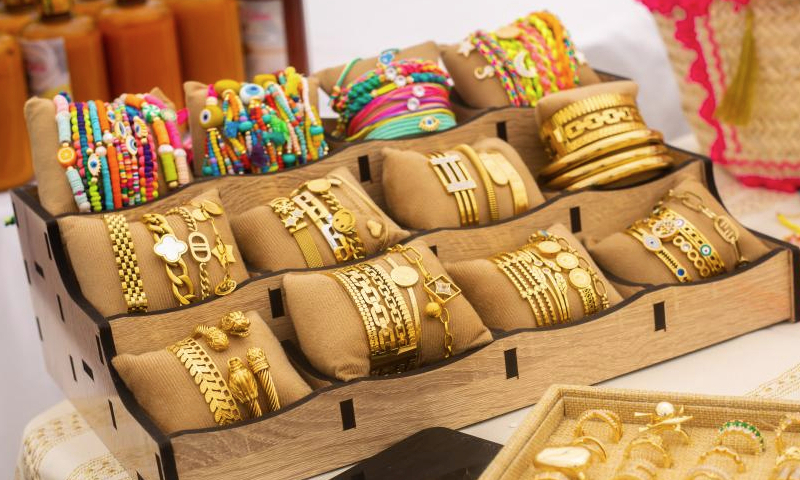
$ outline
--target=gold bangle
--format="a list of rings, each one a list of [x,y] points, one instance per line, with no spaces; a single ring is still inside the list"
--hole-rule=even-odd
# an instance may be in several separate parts
[[[678,281],[682,283],[691,282],[692,278],[688,271],[664,246],[660,239],[642,227],[641,222],[637,221],[630,227],[625,232],[643,245],[646,249],[654,254],[671,271]]]
[[[607,462],[608,457],[607,451],[603,442],[596,438],[596,437],[584,435],[576,438],[571,442],[571,445],[576,446],[580,446],[588,450],[598,457],[601,462]]]
[[[626,474],[633,474],[636,479],[640,479],[644,475],[651,480],[657,478],[657,466],[649,460],[643,458],[629,459],[623,466],[618,473],[625,475]]]
[[[795,425],[800,425],[800,414],[794,413],[784,415],[781,419],[775,433],[775,439],[776,449],[779,455],[783,455],[786,447],[783,435],[788,428]]]
[[[308,229],[308,225],[304,219],[305,213],[293,202],[289,198],[283,197],[279,197],[274,199],[270,202],[270,206],[283,223],[285,227],[294,238],[303,256],[307,266],[311,268],[323,267],[324,265],[321,255]]]
[[[550,314],[550,324],[556,324],[565,322],[565,313],[560,296],[560,291],[557,293],[549,283],[547,278],[542,268],[525,260],[518,251],[510,255],[513,257],[513,263],[530,283],[530,284],[538,286],[539,291],[544,299]]]
[[[165,213],[168,215],[175,214],[180,216],[186,224],[189,234],[187,238],[187,242],[191,256],[197,262],[199,271],[200,279],[201,293],[200,298],[205,300],[210,294],[210,280],[207,268],[207,263],[211,258],[211,248],[208,239],[203,233],[198,231],[197,222],[186,207],[178,207],[170,209]]]
[[[128,313],[135,313],[146,312],[148,308],[148,302],[139,270],[137,257],[126,218],[119,214],[106,214],[104,218],[114,253],[123,295],[125,299]]]
[[[627,446],[624,452],[623,459],[630,459],[633,451],[639,448],[648,448],[658,453],[661,457],[661,468],[670,468],[672,463],[672,458],[665,448],[661,437],[651,434],[647,434],[647,435],[634,438]]]
[[[616,107],[629,106],[636,107],[636,102],[634,98],[629,95],[610,93],[605,93],[589,97],[572,103],[556,111],[542,126],[543,138],[567,124],[581,117],[596,111]]]
[[[746,471],[746,466],[739,453],[728,447],[724,446],[716,446],[706,451],[699,457],[698,462],[699,465],[705,464],[708,458],[715,455],[728,457],[736,464],[738,473],[742,473]]]
[[[546,179],[551,178],[565,171],[582,165],[607,154],[625,149],[656,143],[663,143],[663,135],[659,132],[648,129],[643,130],[636,130],[601,139],[566,155],[554,161],[541,170],[540,175]]]
[[[470,146],[465,144],[461,144],[453,148],[457,151],[464,155],[470,162],[477,171],[485,189],[487,200],[489,207],[490,218],[492,222],[499,220],[499,210],[493,181],[484,165],[482,160]]]
[[[281,407],[279,398],[270,370],[270,365],[263,350],[258,347],[250,347],[247,351],[248,366],[255,376],[267,396],[267,404],[269,412],[278,411]]]
[[[254,374],[245,366],[240,358],[233,357],[228,360],[228,385],[233,396],[237,402],[247,407],[250,418],[257,418],[263,415],[258,400],[258,385]]]
[[[604,409],[591,409],[583,412],[579,418],[573,432],[574,437],[585,437],[584,424],[589,421],[594,420],[599,420],[607,424],[611,429],[612,434],[611,438],[614,443],[618,443],[621,439],[623,435],[623,424],[618,414],[612,410]]]
[[[186,305],[198,299],[194,293],[194,285],[188,274],[188,268],[182,257],[188,250],[187,244],[177,238],[163,215],[157,214],[146,214],[142,216],[142,221],[152,234],[155,242],[153,248],[154,253],[164,261],[166,272],[170,280],[173,294],[181,305]],[[179,268],[178,274],[174,272],[173,268]]]
[[[386,215],[380,208],[378,208],[374,201],[359,188],[345,178],[336,174],[330,173],[328,176],[339,181],[343,185],[347,186],[350,191],[359,197],[364,204],[368,206],[379,219],[384,219]],[[382,251],[388,246],[389,234],[389,230],[386,224],[375,222],[372,225],[368,219],[367,225],[371,235],[376,238],[381,238],[378,250]],[[379,233],[376,235],[376,229]]]
[[[433,152],[428,155],[428,162],[440,181],[446,192],[455,198],[460,216],[461,226],[478,225],[478,215],[474,192],[476,185],[470,174],[461,161],[460,157],[456,155],[448,155],[438,152]]]
[[[338,281],[345,289],[350,296],[353,302],[361,315],[369,343],[370,347],[370,358],[375,357],[385,350],[378,340],[377,330],[376,326],[373,322],[368,303],[362,297],[357,286],[351,283],[348,277],[339,271],[334,271],[328,274]]]
[[[232,278],[229,265],[236,262],[232,245],[225,244],[219,231],[216,226],[214,218],[223,214],[224,210],[220,204],[209,200],[203,200],[202,202],[192,205],[197,208],[191,214],[199,221],[208,221],[212,228],[215,238],[215,245],[212,252],[224,270],[224,274],[223,278],[216,286],[214,291],[217,296],[224,296],[233,292],[237,286],[237,282]]]
[[[716,249],[706,237],[687,219],[678,213],[667,207],[661,206],[655,209],[649,220],[648,224],[653,234],[663,241],[670,241],[682,252],[686,254],[700,274],[701,278],[705,278],[725,272],[725,266]]]
[[[213,361],[198,342],[191,338],[186,338],[167,348],[168,351],[176,356],[186,368],[207,404],[215,422],[221,426],[227,425],[242,420],[241,414],[224,378]]]
[[[478,152],[478,155],[482,161],[494,183],[500,186],[508,185],[512,197],[513,209],[514,215],[520,214],[528,210],[528,198],[526,188],[521,176],[514,167],[502,153],[498,152]]]
[[[319,178],[303,183],[291,196],[296,196],[304,189],[321,198],[327,206],[332,215],[330,223],[334,230],[343,236],[346,247],[340,247],[333,251],[339,263],[366,257],[366,251],[363,242],[359,236],[356,228],[357,224],[355,214],[351,211],[344,207],[332,191],[333,186],[342,186],[337,179]]]
[[[612,168],[585,178],[568,186],[565,190],[572,191],[594,186],[604,186],[632,176],[637,174],[661,170],[671,167],[673,160],[670,155],[659,155],[640,159],[621,165]]]
[[[387,255],[382,258],[393,268],[389,274],[392,280],[397,286],[405,288],[409,298],[413,320],[417,341],[419,343],[421,336],[421,330],[419,309],[417,303],[414,287],[419,282],[419,275],[413,267],[399,265],[389,256]]]
[[[668,154],[668,149],[662,144],[647,145],[626,150],[611,155],[600,157],[600,158],[566,171],[547,182],[546,187],[554,189],[559,189],[564,188],[584,179],[601,173],[607,171],[612,168],[645,158],[655,156]]]
[[[537,327],[548,325],[552,324],[552,317],[550,317],[544,301],[541,295],[541,287],[535,283],[529,284],[524,274],[517,269],[515,265],[515,257],[510,254],[499,254],[491,258],[494,262],[516,288],[523,299],[527,301],[531,309]]]

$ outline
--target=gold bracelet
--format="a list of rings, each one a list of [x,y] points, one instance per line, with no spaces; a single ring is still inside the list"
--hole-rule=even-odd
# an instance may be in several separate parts
[[[527,301],[531,309],[537,327],[540,327],[551,324],[545,304],[540,295],[539,285],[529,285],[524,277],[513,265],[513,257],[507,254],[500,254],[492,257],[493,262],[502,271],[515,287],[522,298]]]
[[[330,222],[336,232],[340,233],[344,238],[347,247],[333,250],[338,262],[345,262],[350,260],[364,258],[366,254],[366,250],[356,228],[356,218],[353,212],[343,206],[331,190],[333,186],[342,186],[338,179],[318,178],[305,183],[291,194],[296,197],[304,189],[322,198],[332,214]]]
[[[444,358],[449,358],[453,352],[453,336],[450,330],[450,316],[449,311],[446,307],[447,303],[461,294],[461,289],[445,275],[441,274],[435,277],[428,271],[423,262],[423,256],[412,246],[396,245],[388,250],[389,253],[400,253],[409,264],[414,266],[423,278],[423,287],[429,299],[425,309],[426,316],[439,320],[444,329]]]
[[[681,251],[686,254],[700,274],[701,278],[706,278],[715,275],[725,273],[725,266],[716,249],[706,237],[687,219],[670,208],[662,206],[656,208],[647,223],[653,234],[663,241],[670,241]]]
[[[278,411],[281,407],[279,398],[270,370],[270,365],[263,350],[258,347],[250,347],[247,351],[248,366],[255,376],[267,396],[268,412]]]
[[[526,188],[521,176],[514,167],[502,153],[498,152],[478,152],[478,155],[482,161],[494,183],[500,186],[508,185],[511,193],[513,205],[513,213],[517,215],[527,211],[529,205]]]
[[[341,284],[350,296],[353,302],[361,315],[370,346],[370,357],[376,357],[385,350],[384,346],[379,342],[376,325],[373,322],[369,306],[362,297],[357,286],[353,284],[345,274],[337,270],[329,274]]]
[[[356,267],[350,266],[339,270],[347,279],[359,293],[361,297],[367,304],[371,319],[376,327],[379,344],[382,352],[390,352],[398,349],[398,340],[396,332],[392,327],[391,317],[380,293],[372,284],[369,278]]]
[[[465,144],[461,144],[453,148],[468,159],[477,172],[483,184],[486,194],[491,221],[495,221],[499,220],[499,210],[495,191],[493,181],[484,165],[482,160],[470,146]]]
[[[254,374],[247,368],[239,357],[233,357],[228,360],[228,383],[231,393],[237,402],[247,407],[250,418],[257,418],[263,415],[258,399],[258,385]]]
[[[187,239],[189,250],[194,260],[197,262],[200,276],[201,293],[200,298],[205,300],[210,294],[210,281],[207,269],[207,263],[211,258],[211,248],[208,239],[203,233],[198,231],[197,222],[186,207],[178,207],[170,209],[165,213],[168,215],[175,214],[181,216],[190,232]]]
[[[207,220],[210,224],[215,236],[215,245],[212,252],[224,270],[224,274],[223,278],[215,288],[215,294],[219,296],[224,296],[233,292],[237,286],[237,282],[232,277],[230,273],[230,264],[236,262],[232,245],[225,244],[219,231],[216,226],[214,218],[223,214],[224,211],[221,205],[210,200],[203,200],[202,202],[191,205],[197,208],[191,213],[195,219],[202,222]]]
[[[106,214],[104,218],[115,256],[118,273],[127,307],[128,313],[135,313],[146,312],[148,308],[148,302],[139,270],[137,257],[126,218],[119,214]]]
[[[382,258],[393,268],[389,275],[394,284],[400,287],[405,288],[408,295],[413,319],[415,335],[418,343],[421,337],[421,330],[419,309],[417,303],[414,287],[419,282],[419,275],[413,267],[399,265],[389,256],[387,255]]]
[[[176,356],[186,368],[209,407],[211,413],[214,417],[214,421],[221,426],[227,425],[242,420],[241,414],[224,378],[213,361],[198,342],[191,338],[186,338],[167,348],[168,351]]]
[[[619,107],[636,107],[636,102],[634,98],[629,95],[610,93],[606,93],[589,97],[572,103],[556,111],[549,119],[544,122],[541,129],[542,139],[554,134],[552,132],[560,131],[567,124],[593,112],[610,108]]]
[[[744,257],[739,244],[739,240],[740,236],[739,231],[732,219],[725,215],[719,215],[705,205],[702,198],[698,195],[692,192],[685,192],[677,193],[670,189],[661,201],[665,202],[671,199],[680,201],[684,206],[698,212],[702,213],[712,221],[714,228],[719,236],[726,242],[730,244],[737,258],[736,268],[748,263],[748,259]]]
[[[659,132],[652,130],[646,129],[644,130],[635,130],[599,140],[557,159],[541,170],[540,175],[546,179],[552,178],[567,170],[580,166],[607,154],[625,149],[652,144],[663,143],[663,135]]]
[[[339,175],[332,173],[327,176],[339,181],[343,185],[347,186],[349,190],[360,198],[363,203],[371,209],[378,219],[383,219],[386,215],[375,203],[374,201],[359,188],[343,177]],[[386,225],[376,221],[368,220],[367,226],[370,233],[374,238],[381,238],[378,250],[382,251],[388,246],[389,236],[389,230]]]
[[[344,262],[357,258],[351,238],[349,238],[335,228],[333,224],[333,215],[328,209],[326,204],[310,191],[297,189],[290,194],[293,201],[297,206],[301,208],[314,224],[325,239],[329,246],[338,264]]]
[[[542,297],[549,313],[549,320],[545,320],[546,325],[561,323],[563,319],[562,305],[555,291],[548,285],[546,277],[539,267],[531,263],[523,261],[518,252],[508,254],[512,259],[512,266],[516,267],[531,285],[536,285],[535,289]]]
[[[566,281],[557,266],[555,270],[544,264],[537,258],[531,256],[529,251],[524,248],[516,252],[517,261],[524,266],[527,270],[541,285],[545,286],[553,299],[559,311],[557,319],[557,323],[566,323],[571,321],[572,319],[567,293],[568,289]]]
[[[438,152],[433,152],[428,155],[430,165],[448,194],[454,195],[460,215],[461,226],[478,225],[478,218],[477,203],[475,199],[474,192],[476,185],[467,168],[463,165],[459,156],[455,155],[448,155]]]
[[[630,227],[625,232],[641,243],[647,250],[651,252],[665,264],[680,283],[692,282],[692,278],[688,271],[664,246],[659,238],[646,230],[643,226],[641,221],[637,221]]]
[[[673,158],[669,155],[659,155],[643,158],[631,162],[616,166],[605,171],[592,175],[570,185],[565,190],[572,191],[594,186],[603,186],[632,176],[638,174],[666,169],[672,166]]]
[[[645,158],[668,154],[668,150],[666,146],[662,144],[656,144],[630,149],[611,155],[602,157],[569,170],[555,177],[545,184],[548,188],[557,189],[564,188],[590,177],[607,171],[612,168]]]
[[[173,294],[181,305],[186,305],[198,299],[194,293],[194,285],[188,274],[188,268],[182,257],[188,250],[187,244],[177,238],[163,215],[157,214],[146,214],[142,216],[142,221],[152,234],[155,242],[153,252],[165,262],[165,270],[171,282]],[[174,272],[173,268],[179,268],[178,274]]]
[[[323,267],[324,265],[321,255],[308,229],[308,225],[304,219],[305,213],[293,202],[289,198],[283,197],[279,197],[274,199],[270,202],[270,206],[283,223],[285,227],[294,238],[303,256],[307,266],[311,268]]]

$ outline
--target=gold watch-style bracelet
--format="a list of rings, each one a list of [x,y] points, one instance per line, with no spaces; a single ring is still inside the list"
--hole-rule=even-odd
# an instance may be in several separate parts
[[[232,245],[225,244],[223,239],[216,225],[214,218],[223,214],[224,211],[221,205],[210,200],[204,200],[199,203],[193,203],[195,210],[191,212],[195,219],[202,222],[209,221],[215,236],[215,245],[211,252],[217,259],[224,270],[224,275],[222,280],[215,287],[215,294],[221,296],[227,295],[233,292],[237,286],[237,282],[232,277],[230,271],[230,265],[236,262]]]
[[[646,229],[646,224],[641,221],[637,221],[626,230],[626,233],[638,241],[649,251],[662,261],[673,274],[680,283],[692,282],[692,277],[688,271],[664,246],[660,239]]]
[[[223,426],[242,420],[242,416],[226,381],[212,359],[198,342],[191,338],[186,338],[167,348],[170,353],[174,354],[187,370],[197,386],[217,424]]]
[[[146,312],[148,308],[148,302],[138,265],[137,257],[126,218],[120,214],[106,214],[104,218],[111,242],[112,248],[114,253],[123,295],[125,299],[128,313],[135,313]]]
[[[428,162],[439,179],[446,192],[455,198],[459,213],[461,226],[470,226],[479,224],[478,208],[474,192],[477,185],[458,155],[449,155],[439,152],[433,152],[428,155]]]
[[[207,263],[211,258],[211,248],[208,239],[203,233],[198,230],[197,221],[192,215],[186,207],[178,207],[167,210],[166,215],[179,215],[186,224],[189,234],[187,238],[187,242],[191,256],[197,262],[199,271],[200,281],[200,299],[206,299],[210,294],[210,280],[207,268]]]
[[[494,183],[487,170],[482,160],[477,154],[472,147],[466,144],[461,144],[453,148],[458,152],[468,159],[478,173],[485,190],[489,209],[490,219],[492,222],[499,220],[499,209],[496,194],[494,187]]]
[[[482,161],[493,182],[499,186],[508,186],[511,192],[514,216],[527,211],[529,205],[528,201],[528,197],[525,185],[520,175],[508,159],[501,152],[491,152],[481,151],[477,153]]]
[[[660,206],[655,209],[648,220],[648,225],[653,233],[663,241],[671,241],[681,252],[685,253],[700,274],[700,278],[707,278],[711,276],[725,273],[725,265],[717,250],[704,234],[686,218],[668,207]]]
[[[270,206],[283,223],[284,226],[294,238],[303,256],[307,266],[311,268],[323,267],[324,265],[321,255],[309,231],[307,222],[304,219],[305,214],[303,210],[296,205],[291,199],[284,197],[279,197],[274,199],[270,202]]]
[[[172,229],[163,215],[157,214],[144,214],[141,220],[152,234],[155,242],[153,248],[154,253],[165,262],[165,269],[171,283],[173,294],[181,305],[186,305],[198,299],[194,291],[194,285],[188,273],[188,267],[182,257],[188,250],[187,244],[176,237]],[[178,269],[177,274],[173,269]]]

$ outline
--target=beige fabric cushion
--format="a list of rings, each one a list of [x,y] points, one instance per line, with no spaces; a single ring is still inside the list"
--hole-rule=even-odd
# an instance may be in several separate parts
[[[599,241],[595,239],[587,239],[587,247],[597,262],[609,272],[623,279],[633,282],[649,284],[677,283],[677,279],[672,272],[661,260],[648,250],[636,239],[624,232],[617,232]],[[693,179],[688,179],[679,184],[675,189],[676,193],[689,191],[698,194],[702,198],[705,205],[717,214],[724,214],[731,218],[739,231],[739,244],[743,254],[751,262],[769,252],[768,247],[734,219],[728,215],[724,208],[701,183]],[[690,221],[712,244],[720,256],[728,272],[732,271],[736,261],[733,247],[724,241],[716,232],[710,219],[701,213],[690,209],[679,201],[671,200],[665,204]],[[700,280],[699,274],[683,252],[669,242],[664,242],[666,249],[688,269],[693,280]]]
[[[491,259],[475,259],[449,263],[445,265],[456,283],[461,286],[466,296],[475,307],[483,321],[489,328],[507,331],[522,328],[531,328],[536,327],[535,317],[527,301],[521,297],[517,289],[504,272],[499,269]],[[622,301],[622,297],[609,282],[578,240],[562,224],[555,224],[548,229],[549,232],[562,237],[585,258],[594,269],[606,287],[611,307]],[[577,320],[583,316],[584,307],[579,294],[570,287],[568,294],[569,305],[573,320]]]
[[[430,229],[442,227],[461,227],[460,215],[455,198],[445,190],[440,180],[430,165],[426,154],[411,150],[399,150],[385,147],[382,179],[385,196],[390,213],[401,225],[416,229]],[[529,208],[533,208],[545,201],[529,170],[519,155],[513,147],[499,138],[484,138],[471,145],[477,151],[494,151],[504,155],[520,175],[527,191]],[[480,225],[490,223],[489,209],[485,188],[477,171],[468,159],[458,152],[449,151],[446,153],[458,155],[476,183],[475,196],[478,207]],[[510,187],[494,185],[501,220],[513,216],[513,204]]]
[[[231,224],[236,237],[241,240],[240,247],[248,266],[252,269],[275,271],[290,268],[303,268],[308,267],[296,240],[288,231],[270,206],[263,205],[251,209],[233,218]],[[356,229],[365,246],[368,255],[376,253],[387,247],[395,244],[409,236],[409,232],[402,229],[379,208],[368,196],[359,183],[346,167],[340,167],[330,172],[329,176],[339,177],[347,181],[340,187],[333,187],[332,191],[344,207],[352,211],[356,217]],[[309,221],[309,231],[321,255],[325,265],[335,265],[336,261],[332,251],[319,230]],[[375,222],[380,225],[380,231],[372,232],[367,224],[371,222]],[[355,189],[363,195],[357,194]]]
[[[548,119],[555,113],[561,109],[573,103],[593,96],[610,93],[628,95],[636,99],[638,92],[638,84],[632,81],[623,80],[618,81],[599,83],[554,93],[543,98],[538,102],[535,108],[535,113],[537,124],[541,127],[542,123]]]
[[[71,215],[63,217],[58,220],[62,238],[83,294],[103,316],[108,316],[128,312],[118,274],[116,260],[105,221],[100,216]],[[165,272],[165,263],[153,252],[154,238],[138,217],[128,218],[129,226],[147,299],[149,312],[180,306],[172,292],[172,283]],[[232,246],[236,261],[229,267],[233,279],[239,283],[247,279],[248,275],[226,217],[224,213],[214,220],[225,244]],[[213,255],[207,266],[212,293],[215,286],[224,278],[224,270]],[[179,239],[186,241],[189,231],[180,215],[168,215],[167,220]],[[183,257],[198,296],[200,291],[199,268],[188,251]],[[215,236],[210,221],[198,222],[198,230],[204,234],[213,248]],[[221,205],[217,189],[211,189],[196,197],[191,201],[211,200]],[[155,203],[149,213],[164,213]]]
[[[283,278],[287,304],[301,348],[313,366],[324,374],[344,380],[368,376],[370,371],[370,355],[368,339],[362,319],[356,306],[347,292],[338,280],[322,272],[307,273],[290,273]],[[453,353],[457,354],[489,343],[493,338],[465,296],[459,295],[445,304],[450,314],[450,329],[453,336]],[[420,281],[414,288],[421,319],[420,352],[420,365],[431,364],[444,358],[444,326],[437,320],[425,317],[424,309],[429,300]],[[437,258],[424,242],[418,240],[410,243],[423,256],[423,263],[434,277],[446,273]],[[381,257],[370,261],[381,265],[390,272],[393,267]],[[401,254],[388,254],[400,265],[409,265]],[[401,289],[404,299],[411,302],[405,289]]]
[[[442,46],[441,51],[442,59],[454,82],[455,88],[462,100],[471,107],[480,108],[501,107],[510,105],[507,93],[497,78],[489,78],[482,80],[477,79],[474,74],[476,68],[482,68],[488,65],[484,57],[474,49],[467,58],[458,52],[458,44]],[[581,85],[590,85],[600,82],[599,76],[587,65],[580,65],[578,72]]]
[[[209,408],[188,370],[175,354],[168,351],[165,346],[140,355],[122,354],[113,358],[112,363],[138,402],[165,434],[183,430],[213,427],[217,425]],[[227,383],[228,375],[228,358],[239,357],[247,365],[246,350],[251,347],[258,347],[263,349],[270,365],[270,371],[282,409],[311,393],[311,389],[293,368],[278,340],[257,312],[251,311],[245,314],[251,321],[250,335],[246,337],[229,336],[230,348],[220,353],[210,348],[204,339],[197,339]],[[263,413],[268,411],[266,394],[259,386],[259,401]],[[244,419],[248,418],[248,409],[240,404],[239,409]],[[207,326],[215,326],[216,322],[208,322]]]
[[[205,156],[206,140],[206,133],[204,128],[200,124],[200,114],[205,107],[205,103],[208,89],[208,84],[204,84],[196,81],[188,81],[183,85],[188,113],[188,121],[192,139],[192,147],[194,159],[193,167],[195,175],[202,176],[202,172],[203,160]],[[319,84],[317,79],[313,77],[308,77],[309,89],[309,101],[318,111],[318,94]]]
[[[423,43],[399,50],[395,56],[395,60],[418,59],[436,61],[439,57],[439,50],[437,45],[431,41]],[[317,72],[314,76],[319,80],[319,85],[324,91],[330,95],[340,76],[347,64],[344,64]],[[351,81],[363,74],[375,68],[379,58],[376,56],[367,59],[363,59],[355,63],[346,76],[342,85],[343,88],[348,85]]]
[[[25,115],[31,144],[33,165],[38,188],[40,202],[43,208],[54,216],[78,211],[64,168],[57,162],[57,153],[60,146],[58,139],[58,130],[55,118],[56,111],[53,100],[33,97],[25,103]],[[161,99],[168,105],[174,108],[173,104],[160,89],[155,88],[150,93]],[[168,192],[166,182],[159,180],[159,194],[163,195]]]

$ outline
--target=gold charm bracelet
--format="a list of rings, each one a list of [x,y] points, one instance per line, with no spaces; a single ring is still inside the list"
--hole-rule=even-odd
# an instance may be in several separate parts
[[[128,313],[146,312],[148,308],[148,302],[139,269],[138,262],[127,220],[124,215],[116,214],[106,214],[104,220],[109,233],[124,297],[126,302]]]
[[[205,300],[210,294],[210,281],[206,263],[211,259],[211,248],[208,239],[203,233],[198,231],[197,222],[186,207],[179,207],[171,209],[166,212],[167,216],[173,214],[178,215],[184,220],[190,233],[187,238],[188,247],[193,259],[197,262],[200,276],[200,285],[201,289],[200,298]]]
[[[304,219],[305,213],[291,199],[284,197],[279,197],[274,199],[270,202],[270,206],[282,222],[284,226],[294,238],[305,260],[307,266],[311,268],[323,267],[324,265],[321,255],[308,229],[308,225]]]
[[[165,262],[165,270],[171,282],[173,294],[181,305],[186,305],[198,299],[194,293],[194,285],[188,274],[188,268],[182,257],[188,250],[187,244],[177,238],[163,215],[157,214],[146,214],[142,216],[142,221],[153,235],[155,243],[153,247],[153,252]],[[174,272],[173,268],[179,268],[178,274]]]
[[[215,224],[214,217],[222,215],[224,212],[221,205],[209,200],[205,200],[198,204],[192,204],[198,208],[191,213],[197,221],[209,221],[215,234],[215,246],[212,250],[212,254],[216,257],[218,261],[223,268],[225,273],[223,278],[215,288],[215,294],[221,296],[227,295],[233,292],[237,286],[237,282],[232,277],[230,273],[230,264],[236,261],[234,254],[232,245],[225,244]]]

